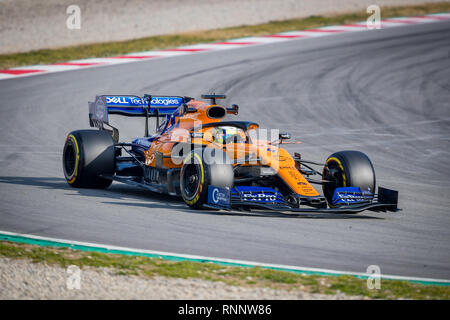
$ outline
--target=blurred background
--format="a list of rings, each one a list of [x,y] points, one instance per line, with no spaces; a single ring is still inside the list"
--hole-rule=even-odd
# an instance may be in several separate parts
[[[135,39],[150,36],[255,24],[278,20],[303,17],[314,15],[326,15],[367,9],[368,5],[391,6],[436,2],[432,0],[147,0],[0,0],[0,54],[11,53],[50,48],[57,48],[75,45]],[[74,4],[80,8],[81,20],[80,29],[69,29],[66,25],[69,15],[66,8]]]

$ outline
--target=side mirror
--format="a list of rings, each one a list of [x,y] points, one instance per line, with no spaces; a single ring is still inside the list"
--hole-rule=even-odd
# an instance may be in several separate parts
[[[201,95],[201,98],[204,99],[209,99],[211,100],[211,104],[214,105],[216,104],[216,99],[226,99],[226,95],[211,94],[207,94],[205,95]]]
[[[232,114],[237,115],[239,110],[239,106],[237,104],[233,104],[231,108],[226,108],[228,114]]]
[[[291,139],[291,135],[288,133],[280,133],[279,136],[279,140],[284,140]]]
[[[186,113],[193,113],[197,111],[197,109],[195,108],[188,107],[187,104],[183,104],[183,111],[184,115]]]

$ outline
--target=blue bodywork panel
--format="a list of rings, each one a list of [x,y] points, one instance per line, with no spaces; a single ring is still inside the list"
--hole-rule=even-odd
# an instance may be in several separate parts
[[[130,114],[140,115],[145,112],[144,108],[148,106],[148,99],[135,96],[106,96],[106,104],[108,111],[117,112],[122,112]],[[183,97],[159,96],[153,96],[150,105],[149,113],[154,113],[157,108],[160,115],[168,115],[173,113],[179,107],[183,104]]]
[[[229,189],[212,186],[208,186],[208,204],[213,205],[211,206],[226,208],[230,208],[231,203],[230,198],[230,191]]]
[[[336,188],[332,199],[332,206],[345,205],[371,202],[374,198],[374,194],[368,191],[362,190],[358,187],[343,187],[339,188]]]
[[[232,189],[232,199],[240,200],[240,201],[248,203],[277,203],[284,204],[285,200],[282,194],[274,189],[267,187],[242,186],[241,186],[237,186]]]
[[[277,191],[271,188],[265,187],[241,186],[237,186],[231,189],[221,188],[213,186],[208,186],[208,204],[215,207],[229,208],[233,202],[237,203],[250,205],[255,204],[286,204],[283,195]]]

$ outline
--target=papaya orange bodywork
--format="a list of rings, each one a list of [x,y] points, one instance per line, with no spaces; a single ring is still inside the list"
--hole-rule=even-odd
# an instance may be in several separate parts
[[[149,149],[145,151],[145,165],[153,167],[157,167],[157,154],[162,161],[163,168],[182,168],[182,162],[178,161],[174,162],[172,155],[172,150],[177,143],[190,143],[196,145],[206,145],[213,148],[223,149],[228,155],[233,160],[243,159],[253,154],[254,161],[249,161],[240,165],[247,166],[267,166],[273,168],[281,178],[290,188],[294,192],[303,196],[318,196],[319,194],[299,171],[295,168],[295,161],[289,153],[277,144],[273,144],[269,141],[260,140],[250,141],[243,143],[231,143],[224,145],[217,144],[209,139],[208,131],[212,127],[201,127],[206,124],[220,122],[224,117],[216,118],[210,117],[207,110],[212,107],[219,107],[224,109],[224,116],[226,113],[226,108],[219,105],[211,105],[201,101],[192,100],[187,103],[187,107],[192,112],[187,112],[171,121],[175,121],[176,125],[170,130],[162,134],[153,141]],[[191,134],[195,127],[195,132],[202,133],[201,137],[192,137]],[[252,124],[248,129],[248,131],[258,129],[257,124]]]

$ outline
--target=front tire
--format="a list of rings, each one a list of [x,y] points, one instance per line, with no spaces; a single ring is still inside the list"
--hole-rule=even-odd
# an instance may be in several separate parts
[[[114,142],[110,134],[104,131],[92,130],[78,130],[72,132],[67,136],[63,152],[63,169],[65,177],[69,185],[78,188],[91,188],[104,189],[111,185],[112,180],[101,177],[101,175],[113,175],[115,170],[115,151]]]
[[[180,174],[180,189],[183,200],[188,206],[194,209],[200,209],[207,203],[208,191],[208,185],[224,188],[233,188],[234,174],[230,159],[222,150],[213,148],[194,149],[185,159]]]
[[[368,191],[375,193],[376,181],[374,168],[368,156],[362,152],[356,151],[342,151],[334,153],[327,158],[323,171],[323,179],[331,182],[322,185],[324,195],[331,208],[332,199],[335,189],[339,187],[359,187],[361,190]]]

